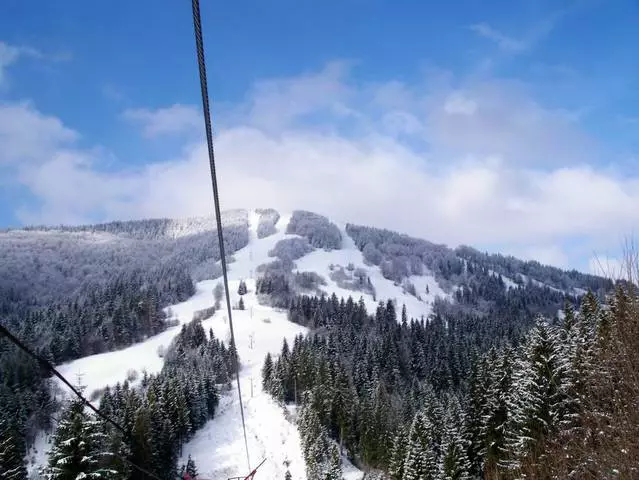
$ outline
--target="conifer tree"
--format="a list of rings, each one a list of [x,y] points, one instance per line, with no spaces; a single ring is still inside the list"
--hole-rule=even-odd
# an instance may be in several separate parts
[[[513,362],[514,350],[507,345],[500,354],[488,365],[489,385],[486,395],[486,402],[483,415],[481,419],[481,427],[480,434],[481,448],[480,453],[483,458],[483,469],[484,475],[489,476],[496,472],[498,463],[505,455],[506,428],[507,428],[509,402],[512,390]]]
[[[23,459],[24,443],[23,436],[17,430],[17,426],[13,424],[9,419],[0,417],[0,478],[10,480],[20,480],[26,478],[27,474]]]
[[[190,454],[189,453],[186,465],[183,465],[182,470],[182,475],[183,477],[185,472],[187,474],[191,477],[190,478],[194,480],[197,479],[198,473],[196,465]]]
[[[394,438],[388,470],[392,480],[403,480],[404,472],[404,463],[407,451],[408,443],[408,433],[403,425],[398,428]]]
[[[54,434],[53,445],[49,457],[48,465],[41,472],[43,477],[47,480],[75,480],[84,478],[93,479],[116,479],[119,472],[106,467],[104,462],[111,457],[111,453],[105,451],[105,435],[102,430],[100,423],[84,412],[84,402],[75,399],[69,406],[63,415]]]
[[[324,475],[322,480],[342,480],[342,473],[341,462],[338,449],[336,445],[331,443],[329,449],[325,463]]]
[[[420,411],[415,416],[409,433],[407,451],[404,464],[404,473],[403,480],[435,480],[438,472],[437,457],[435,451],[435,440],[433,434],[434,427],[432,423],[424,412]]]
[[[547,436],[563,426],[567,419],[565,414],[569,409],[570,400],[567,394],[567,375],[568,363],[560,339],[560,331],[539,319],[528,335],[523,351],[523,355],[514,371],[513,377],[514,389],[509,411],[513,412],[509,420],[507,445],[509,458],[504,464],[508,469],[517,470],[520,466],[523,459],[534,465],[538,460],[544,440]]]
[[[470,480],[470,463],[467,457],[467,442],[464,438],[463,432],[462,415],[462,410],[456,397],[451,397],[448,402],[444,419],[444,431],[442,437],[441,454],[440,459],[439,476],[438,480]]]
[[[273,373],[273,361],[270,352],[268,352],[265,359],[264,364],[262,368],[262,386],[265,391],[270,391],[271,384],[271,380]]]
[[[245,310],[245,306],[244,302],[242,298],[240,298],[238,305],[239,310]]]

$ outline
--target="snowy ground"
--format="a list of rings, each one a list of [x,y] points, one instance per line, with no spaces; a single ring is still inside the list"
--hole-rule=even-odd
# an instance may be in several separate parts
[[[305,480],[305,471],[297,429],[287,418],[284,412],[261,388],[261,367],[266,353],[279,354],[284,337],[291,343],[295,336],[306,331],[301,326],[288,322],[285,313],[258,304],[255,294],[255,274],[257,266],[274,260],[267,254],[278,241],[291,236],[284,234],[290,215],[282,215],[276,226],[278,233],[259,240],[255,234],[260,217],[256,212],[249,212],[249,245],[233,254],[235,260],[229,266],[230,289],[233,305],[238,302],[237,288],[240,280],[246,280],[249,291],[244,297],[245,311],[233,310],[235,335],[241,364],[240,379],[252,468],[264,458],[266,462],[260,469],[259,479],[283,479],[287,468],[295,480]],[[422,300],[403,292],[403,288],[382,277],[379,267],[365,265],[362,255],[341,225],[343,239],[342,249],[328,252],[318,249],[296,261],[298,271],[315,271],[324,277],[328,284],[321,288],[328,294],[335,293],[340,297],[363,297],[368,309],[373,313],[379,300],[395,299],[399,308],[405,303],[409,315],[417,318],[431,313],[435,296],[447,296],[431,275],[414,276],[410,278]],[[186,301],[169,307],[171,314],[180,324],[145,341],[122,350],[83,358],[60,366],[60,370],[66,377],[75,380],[79,375],[89,397],[106,386],[124,381],[134,370],[139,376],[144,369],[150,374],[161,371],[163,360],[157,353],[169,344],[179,331],[180,325],[190,321],[195,311],[214,305],[213,290],[219,279],[199,282],[196,287],[196,294]],[[223,479],[248,473],[241,426],[238,394],[234,384],[232,390],[223,394],[217,416],[206,424],[183,449],[183,462],[190,454],[195,461],[202,477],[211,480]],[[349,263],[366,270],[376,291],[376,301],[370,294],[343,289],[330,279],[330,264],[346,267]],[[224,308],[202,323],[205,329],[213,329],[215,335],[228,343],[229,339],[228,319]],[[35,449],[28,455],[33,461],[32,470],[45,461],[48,438],[43,434],[37,438]],[[360,480],[364,474],[345,460],[343,477],[348,480]],[[69,393],[60,387],[60,395]]]
[[[357,301],[361,295],[370,314],[374,313],[380,300],[394,299],[397,303],[398,311],[404,303],[409,317],[420,318],[431,314],[433,302],[436,296],[447,298],[448,294],[444,292],[434,278],[430,275],[416,276],[411,276],[409,280],[414,284],[421,300],[403,291],[402,285],[395,285],[393,281],[384,278],[379,267],[366,265],[362,254],[357,248],[351,237],[347,235],[344,225],[339,225],[343,240],[341,249],[329,251],[318,249],[295,261],[298,272],[313,271],[323,276],[328,284],[320,289],[330,294],[335,293],[339,298],[351,296]],[[376,291],[376,301],[370,294],[358,291],[347,290],[339,287],[330,277],[330,264],[346,267],[350,262],[355,267],[365,269]],[[426,284],[429,288],[429,293],[426,293]]]

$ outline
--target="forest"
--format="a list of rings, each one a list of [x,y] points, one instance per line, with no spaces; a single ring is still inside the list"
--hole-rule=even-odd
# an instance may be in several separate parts
[[[124,428],[123,433],[104,420],[87,412],[80,400],[74,399],[66,405],[58,420],[47,465],[42,468],[41,475],[48,480],[59,480],[73,478],[91,478],[115,480],[152,479],[148,472],[161,479],[174,480],[186,470],[193,474],[197,468],[192,460],[176,469],[176,463],[184,443],[216,413],[219,401],[218,385],[228,384],[236,368],[234,351],[215,338],[211,330],[207,333],[197,319],[184,326],[167,351],[163,370],[157,375],[144,375],[137,386],[133,387],[127,382],[106,389],[100,401],[99,410]],[[17,474],[3,478],[26,478]]]
[[[301,408],[298,420],[310,480],[340,479],[339,450],[373,478],[399,480],[554,478],[638,478],[637,414],[639,353],[636,347],[639,329],[639,297],[635,285],[621,282],[603,302],[588,291],[577,310],[567,301],[563,319],[536,317],[530,329],[518,331],[496,321],[485,325],[475,317],[438,315],[426,322],[405,318],[392,302],[380,303],[374,315],[368,315],[362,303],[323,297],[298,297],[289,308],[289,320],[311,327],[313,333],[296,339],[291,347],[285,341],[278,358],[266,357],[263,369],[264,387],[283,404],[297,402]]]
[[[39,354],[55,364],[98,353],[120,349],[158,333],[173,324],[164,307],[188,299],[195,291],[195,281],[200,278],[216,278],[218,269],[219,251],[213,235],[207,230],[214,224],[210,218],[182,220],[148,220],[73,227],[40,227],[0,232],[0,322]],[[59,407],[50,387],[50,373],[4,338],[0,338],[0,422],[3,442],[11,443],[10,453],[0,456],[0,477],[15,469],[22,471],[27,448],[32,442],[37,431],[56,429],[52,417]],[[233,211],[223,214],[225,241],[229,255],[248,243],[247,213]]]

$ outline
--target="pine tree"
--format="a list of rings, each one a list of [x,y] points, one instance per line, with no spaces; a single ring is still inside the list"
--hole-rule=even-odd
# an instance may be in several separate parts
[[[468,457],[471,464],[471,473],[476,476],[480,476],[484,468],[483,462],[485,427],[485,419],[489,399],[490,379],[489,371],[487,367],[488,359],[487,357],[476,358],[472,364],[470,376],[470,388],[467,409],[466,408],[467,424],[466,432],[468,443]]]
[[[289,470],[287,468],[287,471],[286,471],[284,480],[292,480],[292,476]]]
[[[444,422],[444,432],[442,436],[442,442],[439,473],[440,471],[438,480],[470,480],[470,463],[466,455],[467,446],[463,434],[463,426],[461,422],[462,416],[462,410],[457,399],[453,396],[449,401],[446,410]]]
[[[244,280],[241,280],[239,284],[238,291],[238,295],[242,296],[248,293],[246,282],[245,284]]]
[[[325,462],[326,466],[324,472],[322,480],[342,480],[342,473],[341,462],[338,449],[335,444],[331,444],[327,455],[327,459]]]
[[[195,463],[190,454],[189,453],[186,465],[182,465],[182,471],[181,476],[184,476],[185,473],[189,475],[191,479],[195,480],[197,478],[198,474],[197,468]]]
[[[24,443],[23,436],[18,431],[17,426],[11,423],[10,420],[0,417],[0,478],[8,480],[20,480],[26,478],[27,474],[23,459],[24,455]]]
[[[514,354],[512,348],[506,346],[498,357],[488,355],[487,373],[489,380],[489,385],[486,395],[486,400],[481,420],[480,438],[481,444],[480,454],[482,455],[484,464],[483,468],[484,474],[489,477],[496,472],[498,463],[505,456],[505,436],[508,417],[508,406],[512,388],[512,358]]]
[[[240,298],[238,305],[239,310],[245,310],[245,306],[244,302],[242,298]]]
[[[563,326],[566,332],[571,330],[576,321],[573,304],[566,299],[564,307],[564,317]]]
[[[404,465],[408,444],[408,433],[404,426],[400,426],[394,438],[389,465],[388,471],[392,479],[393,480],[403,480],[404,472]]]
[[[544,440],[550,434],[563,427],[567,419],[566,414],[570,406],[570,400],[567,395],[567,376],[568,362],[560,338],[561,333],[554,327],[548,325],[539,319],[528,335],[523,351],[523,356],[514,370],[513,378],[514,390],[509,410],[513,413],[509,420],[507,446],[509,459],[503,463],[508,469],[518,470],[523,459],[533,465],[539,461]]]
[[[420,411],[415,416],[409,434],[407,452],[404,464],[404,473],[403,480],[435,480],[438,472],[437,459],[435,451],[435,440],[433,434],[434,427],[432,423],[424,412]]]
[[[265,391],[270,391],[271,380],[273,373],[273,360],[269,351],[266,356],[262,370],[262,386]]]
[[[46,480],[75,480],[84,478],[95,479],[112,479],[117,478],[118,472],[109,468],[105,468],[105,460],[111,457],[110,453],[104,451],[106,437],[102,430],[100,423],[84,412],[84,402],[77,400],[71,403],[59,423],[54,436],[52,449],[49,455],[48,466],[43,469],[41,473]]]

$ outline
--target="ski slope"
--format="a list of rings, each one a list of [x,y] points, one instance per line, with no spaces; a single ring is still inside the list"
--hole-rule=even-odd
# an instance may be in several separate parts
[[[327,251],[318,249],[295,261],[298,272],[313,271],[323,276],[328,285],[319,287],[330,296],[334,292],[339,298],[351,296],[356,300],[363,297],[368,313],[374,313],[380,300],[385,301],[389,299],[395,300],[397,308],[401,309],[402,305],[406,305],[408,317],[418,319],[423,316],[427,318],[432,312],[433,301],[436,297],[449,298],[448,294],[443,291],[432,275],[413,276],[408,279],[415,285],[420,299],[405,292],[401,285],[397,285],[392,281],[384,278],[379,267],[365,264],[362,252],[359,251],[351,237],[346,233],[345,225],[338,225],[342,236],[342,249]],[[365,270],[373,285],[376,293],[375,300],[370,293],[348,290],[340,287],[330,277],[331,272],[330,265],[345,267],[351,264],[356,268]],[[427,284],[429,288],[429,293],[425,293]]]
[[[265,458],[258,479],[282,479],[288,469],[294,479],[304,480],[306,476],[297,428],[281,408],[261,389],[261,369],[266,353],[279,354],[283,339],[292,344],[296,335],[305,333],[307,329],[288,321],[285,313],[259,303],[254,292],[257,266],[275,260],[267,255],[279,240],[296,236],[284,233],[291,216],[283,214],[276,225],[276,233],[259,240],[256,234],[260,216],[253,210],[249,214],[249,244],[233,254],[234,260],[229,266],[229,285],[232,304],[237,305],[239,298],[237,291],[240,280],[245,280],[249,291],[243,298],[245,310],[233,310],[235,336],[240,360],[240,383],[245,416],[251,468]],[[396,300],[398,308],[405,303],[409,316],[417,318],[430,315],[435,296],[447,296],[431,275],[413,276],[409,279],[416,286],[420,299],[406,293],[402,287],[383,277],[379,267],[365,264],[362,254],[340,224],[342,249],[329,251],[317,249],[296,261],[296,272],[313,271],[323,276],[327,283],[320,288],[328,294],[357,299],[361,296],[370,312],[374,312],[378,301]],[[222,279],[198,282],[195,295],[186,301],[166,308],[177,325],[142,342],[121,350],[90,356],[58,366],[63,375],[72,380],[78,379],[86,388],[85,393],[97,405],[102,388],[128,379],[134,385],[142,372],[157,373],[162,369],[163,360],[160,354],[179,332],[182,325],[191,321],[195,312],[214,305],[213,289]],[[248,468],[241,425],[238,393],[234,382],[233,389],[222,393],[219,411],[183,448],[183,464],[190,455],[194,459],[202,477],[212,480],[247,474]],[[331,265],[345,267],[349,264],[364,269],[374,285],[376,297],[368,293],[344,289],[330,278]],[[230,334],[226,308],[201,323],[207,332],[211,328],[216,336],[229,344]],[[28,457],[32,459],[31,471],[46,461],[47,435],[40,435]],[[343,476],[349,480],[360,480],[364,474],[345,460]],[[56,381],[58,395],[69,395],[62,384]]]

